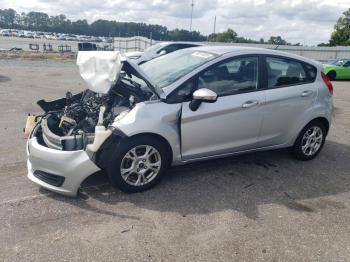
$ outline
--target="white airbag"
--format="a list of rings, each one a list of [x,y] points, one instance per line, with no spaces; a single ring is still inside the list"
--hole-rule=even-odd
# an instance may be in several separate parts
[[[86,83],[89,89],[97,93],[101,93],[106,94],[110,89],[115,81],[119,78],[119,74],[122,66],[121,62],[123,59],[118,51],[79,51],[77,58],[77,64],[79,68],[80,74],[83,79]]]

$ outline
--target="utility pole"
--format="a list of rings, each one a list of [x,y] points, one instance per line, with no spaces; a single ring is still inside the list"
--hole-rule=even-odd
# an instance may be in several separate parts
[[[216,35],[215,37],[216,31],[216,15],[214,18],[214,23],[213,36],[214,39],[213,39],[215,43],[216,39]]]
[[[191,5],[191,10],[190,25],[190,32],[192,32],[192,26],[193,12],[194,4],[194,0],[192,0]]]

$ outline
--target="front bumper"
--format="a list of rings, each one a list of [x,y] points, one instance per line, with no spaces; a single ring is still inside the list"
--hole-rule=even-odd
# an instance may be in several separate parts
[[[36,137],[32,136],[28,141],[27,153],[28,157],[27,163],[28,171],[28,178],[34,182],[47,189],[58,193],[70,196],[76,196],[81,183],[89,176],[101,169],[92,161],[84,150],[70,151],[63,151],[49,148],[39,144]],[[37,175],[37,173],[43,173],[50,174],[54,177],[58,176],[62,178],[63,182],[61,186],[56,186],[48,180]]]

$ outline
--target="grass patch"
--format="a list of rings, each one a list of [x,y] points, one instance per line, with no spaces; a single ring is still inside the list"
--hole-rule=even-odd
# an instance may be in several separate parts
[[[21,51],[0,51],[0,59],[8,59],[29,60],[51,60],[59,62],[67,62],[67,63],[76,61],[76,54],[74,53],[70,53],[48,52],[41,52]]]

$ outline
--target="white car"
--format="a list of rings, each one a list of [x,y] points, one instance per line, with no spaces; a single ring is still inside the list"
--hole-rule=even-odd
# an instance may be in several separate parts
[[[134,62],[140,65],[157,57],[182,49],[201,46],[203,45],[199,43],[185,42],[162,42],[157,44],[153,45],[148,48],[143,52],[129,52],[125,53],[125,57],[126,56],[130,59],[134,60]]]

